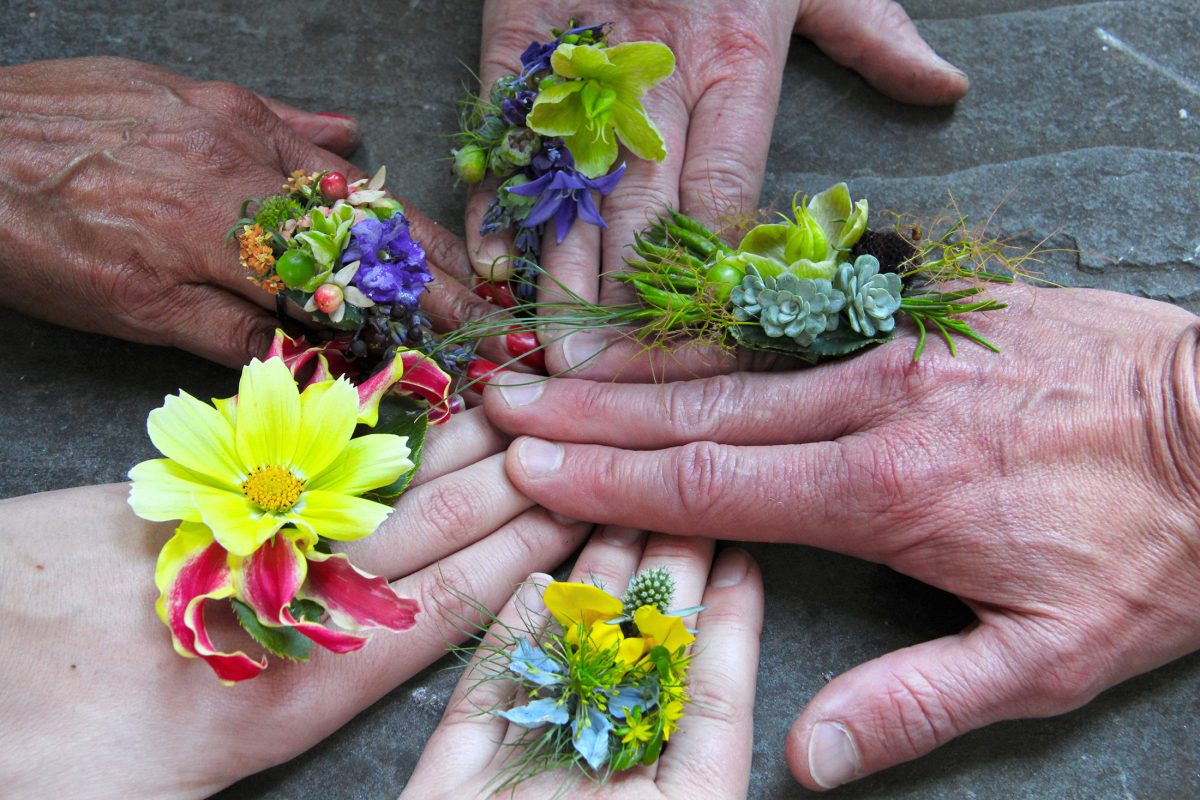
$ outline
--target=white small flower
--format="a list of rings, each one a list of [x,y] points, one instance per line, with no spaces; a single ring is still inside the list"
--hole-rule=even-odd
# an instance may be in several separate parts
[[[351,192],[347,198],[349,204],[357,206],[370,205],[386,197],[387,193],[382,188],[386,179],[386,166],[381,166],[377,172],[369,179],[361,179],[350,184]]]

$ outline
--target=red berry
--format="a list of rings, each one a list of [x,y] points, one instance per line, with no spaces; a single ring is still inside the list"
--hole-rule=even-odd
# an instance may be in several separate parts
[[[506,335],[505,342],[508,352],[522,363],[539,371],[545,371],[545,355],[535,332],[526,330],[515,330]]]
[[[474,290],[477,295],[504,308],[511,308],[517,305],[517,300],[513,295],[508,282],[494,282],[481,279],[477,281]]]
[[[349,194],[347,181],[345,176],[339,172],[330,172],[322,176],[319,182],[319,189],[324,197],[332,201],[345,200]]]
[[[335,284],[326,283],[317,288],[314,294],[314,302],[318,310],[326,314],[330,314],[336,311],[342,304],[344,300],[344,294],[342,289]]]
[[[470,364],[467,369],[466,374],[467,379],[475,384],[471,387],[480,392],[488,383],[488,378],[501,369],[497,364],[482,358],[477,357]]]

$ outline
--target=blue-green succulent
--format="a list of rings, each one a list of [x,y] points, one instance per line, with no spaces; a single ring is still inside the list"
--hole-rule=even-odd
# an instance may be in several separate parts
[[[834,330],[838,323],[838,313],[845,305],[845,297],[824,278],[802,278],[788,272],[776,277],[762,274],[751,265],[742,283],[731,292],[734,318],[741,322],[757,321],[768,337],[775,338],[788,337],[801,347],[807,347],[822,333]]]
[[[848,263],[840,265],[832,282],[834,289],[844,295],[846,315],[853,330],[869,337],[892,331],[895,326],[894,314],[900,309],[902,281],[896,273],[879,273],[879,261],[872,255],[861,255],[852,264]]]

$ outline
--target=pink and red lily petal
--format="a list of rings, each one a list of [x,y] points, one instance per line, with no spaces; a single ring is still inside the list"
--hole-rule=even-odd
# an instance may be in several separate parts
[[[229,684],[256,677],[268,666],[265,658],[256,661],[242,652],[226,653],[217,649],[209,637],[204,621],[204,607],[208,600],[229,598],[235,593],[226,550],[216,543],[207,527],[200,524],[185,522],[179,526],[174,537],[165,545],[159,556],[155,577],[160,593],[157,608],[160,617],[170,630],[176,651],[186,657],[200,658],[210,666],[222,682]]]
[[[431,359],[417,351],[407,350],[397,354],[404,361],[403,373],[398,383],[399,390],[417,396],[429,404],[429,424],[439,424],[449,419],[453,412],[450,401],[451,378]]]
[[[345,554],[325,554],[311,550],[306,555],[308,562],[308,578],[301,590],[301,596],[317,602],[326,608],[332,621],[341,627],[351,630],[378,628],[399,632],[411,629],[416,623],[416,616],[420,610],[418,603],[412,599],[400,597],[385,579],[365,573],[352,565]]]

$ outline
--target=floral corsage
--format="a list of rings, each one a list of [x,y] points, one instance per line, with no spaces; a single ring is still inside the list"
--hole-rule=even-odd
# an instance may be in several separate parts
[[[469,184],[478,184],[490,174],[499,182],[497,194],[484,216],[481,233],[515,232],[515,253],[490,265],[483,278],[499,282],[518,277],[511,285],[526,299],[536,273],[544,227],[553,223],[555,239],[561,243],[577,218],[604,228],[593,194],[608,195],[618,183],[626,167],[617,165],[619,142],[637,157],[661,161],[667,156],[664,141],[642,104],[641,96],[671,74],[676,62],[669,47],[658,42],[630,42],[609,46],[607,39],[609,24],[583,26],[572,20],[565,29],[552,29],[550,42],[531,42],[521,57],[520,71],[500,78],[480,97],[469,99],[453,153],[455,176]]]
[[[440,346],[420,308],[420,299],[433,279],[422,244],[413,238],[402,204],[385,190],[386,169],[381,167],[371,178],[350,182],[339,172],[294,173],[276,196],[245,201],[230,235],[238,240],[241,262],[250,280],[281,300],[290,298],[320,328],[344,333],[340,347],[346,358],[357,360],[360,371],[370,372],[391,360],[395,351],[408,348],[427,353],[451,374],[462,374],[473,357],[468,351]]]
[[[359,540],[373,533],[392,511],[390,504],[406,488],[419,464],[426,423],[446,418],[451,378],[429,358],[414,350],[397,351],[385,368],[356,385],[342,371],[345,361],[338,349],[308,346],[278,333],[265,361],[254,360],[242,370],[238,395],[208,404],[182,391],[149,414],[147,426],[151,440],[165,457],[142,462],[131,470],[130,504],[137,515],[153,521],[182,521],[159,555],[154,578],[160,594],[156,606],[180,656],[203,659],[225,684],[257,677],[267,666],[267,657],[220,649],[211,639],[204,616],[211,601],[227,601],[241,626],[265,651],[292,660],[307,660],[313,642],[337,654],[364,647],[372,629],[403,631],[413,627],[418,609],[416,601],[398,596],[385,579],[365,574],[334,548],[341,542]]]
[[[1006,304],[981,296],[989,282],[1011,283],[1042,250],[1015,251],[1013,246],[969,228],[963,216],[952,217],[936,235],[923,237],[920,228],[881,230],[868,227],[868,200],[852,201],[847,184],[841,182],[810,198],[794,200],[790,215],[781,213],[777,221],[752,226],[734,243],[694,219],[670,210],[635,237],[625,270],[606,276],[633,288],[636,303],[602,307],[573,296],[565,303],[526,303],[522,307],[528,316],[550,309],[558,329],[632,326],[636,336],[650,346],[679,335],[723,348],[733,346],[783,354],[811,364],[893,339],[898,318],[908,317],[919,331],[914,360],[923,354],[929,332],[943,337],[953,355],[957,335],[996,352],[998,347],[974,331],[962,315],[1004,309]],[[468,343],[507,329],[512,320],[497,313],[469,323],[452,335],[455,340]]]
[[[561,767],[579,771],[598,781],[639,764],[654,764],[678,726],[689,701],[687,675],[695,634],[686,628],[682,617],[702,609],[669,610],[675,585],[667,568],[651,568],[636,575],[621,599],[591,584],[555,581],[546,586],[542,599],[554,622],[540,630],[535,615],[525,615],[529,622],[522,628],[503,627],[480,641],[473,677],[480,681],[496,679],[516,680],[519,698],[507,707],[483,709],[525,730],[496,791],[502,791],[538,774]]]

